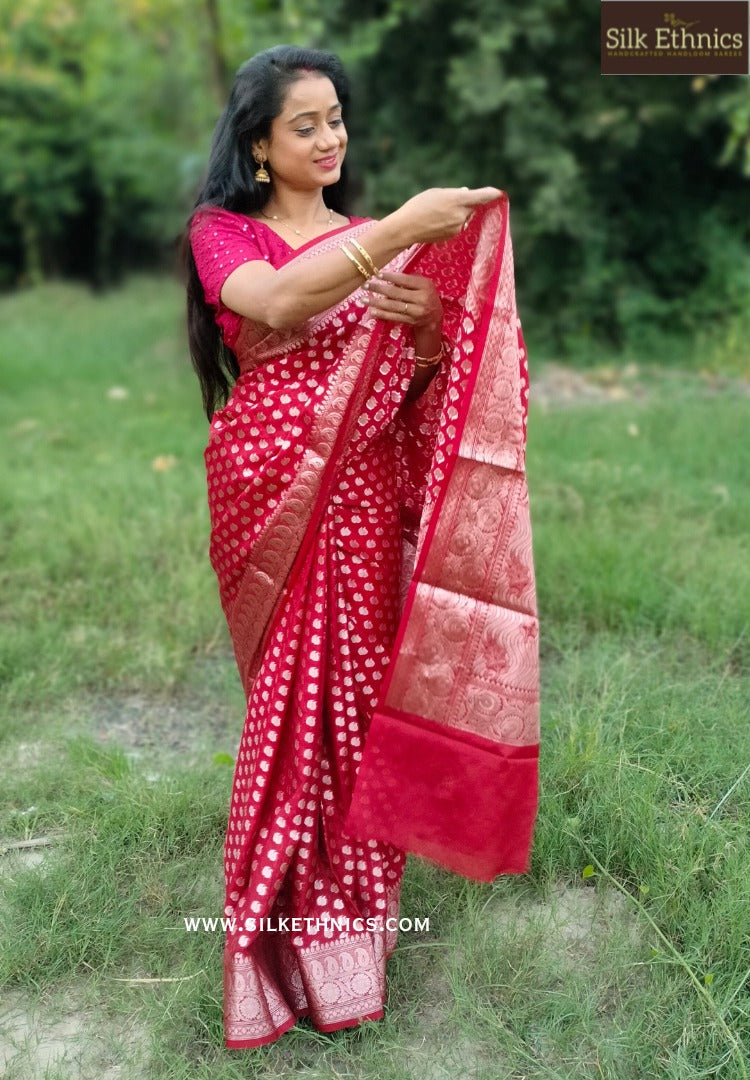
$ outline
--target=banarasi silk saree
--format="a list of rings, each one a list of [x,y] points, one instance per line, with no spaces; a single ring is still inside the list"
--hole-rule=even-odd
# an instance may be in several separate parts
[[[411,852],[476,881],[527,871],[537,804],[538,723],[538,629],[525,463],[528,364],[516,306],[507,195],[473,213],[467,228],[449,241],[413,246],[387,267],[432,278],[443,301],[446,356],[428,388],[413,402],[403,400],[415,367],[411,328],[373,318],[360,291],[292,330],[272,330],[236,316],[224,329],[241,371],[226,406],[214,413],[205,455],[211,524],[210,553],[248,705],[236,763],[226,842],[225,1036],[228,1047],[250,1047],[273,1041],[305,1015],[323,1032],[383,1016],[386,960],[395,948],[405,852]],[[349,235],[365,243],[372,222],[360,219],[293,250],[252,218],[210,210],[195,218],[190,238],[209,302],[235,264],[254,256],[278,265],[334,249]]]

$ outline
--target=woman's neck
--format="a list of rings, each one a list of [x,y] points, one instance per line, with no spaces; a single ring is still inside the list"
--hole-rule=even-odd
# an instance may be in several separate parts
[[[263,210],[264,214],[270,216],[276,215],[281,219],[291,223],[303,232],[306,228],[311,229],[325,222],[329,214],[323,198],[322,188],[311,191],[303,191],[285,190],[281,192],[274,192]]]

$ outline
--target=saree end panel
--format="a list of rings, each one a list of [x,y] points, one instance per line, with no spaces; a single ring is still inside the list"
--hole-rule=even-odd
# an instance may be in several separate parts
[[[517,310],[506,199],[477,211],[467,232],[440,248],[440,270],[443,278],[468,263],[468,275],[443,289],[460,309],[453,328],[454,351],[425,492],[415,555],[398,633],[373,717],[347,818],[347,827],[356,835],[381,839],[474,880],[488,881],[500,874],[528,872],[538,800],[539,715],[538,624],[525,458],[526,358]]]
[[[344,828],[360,838],[383,839],[454,872],[476,881],[492,881],[497,875],[528,873],[538,798],[538,746],[503,745],[465,732],[461,737],[419,717],[383,710],[376,712],[368,737],[368,748],[358,776],[359,794],[350,807]]]

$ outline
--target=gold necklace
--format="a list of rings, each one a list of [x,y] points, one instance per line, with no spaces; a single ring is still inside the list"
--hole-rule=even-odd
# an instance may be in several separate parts
[[[266,219],[275,221],[281,224],[285,224],[298,236],[306,240],[314,239],[307,236],[294,227],[289,221],[277,215],[268,215],[261,208],[261,213]],[[333,213],[332,209],[326,207],[328,214],[328,220],[326,224],[330,227],[334,225],[333,218]]]

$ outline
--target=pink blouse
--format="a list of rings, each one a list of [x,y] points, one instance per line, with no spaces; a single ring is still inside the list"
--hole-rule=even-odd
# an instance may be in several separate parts
[[[253,260],[265,260],[275,268],[279,268],[298,250],[290,246],[270,227],[241,213],[232,212],[216,207],[208,207],[194,214],[190,230],[190,241],[198,275],[203,286],[206,302],[214,309],[216,322],[222,331],[224,343],[230,348],[234,348],[244,318],[227,307],[221,302],[221,290],[229,274],[240,265]],[[351,217],[350,224],[359,223],[368,219]]]

